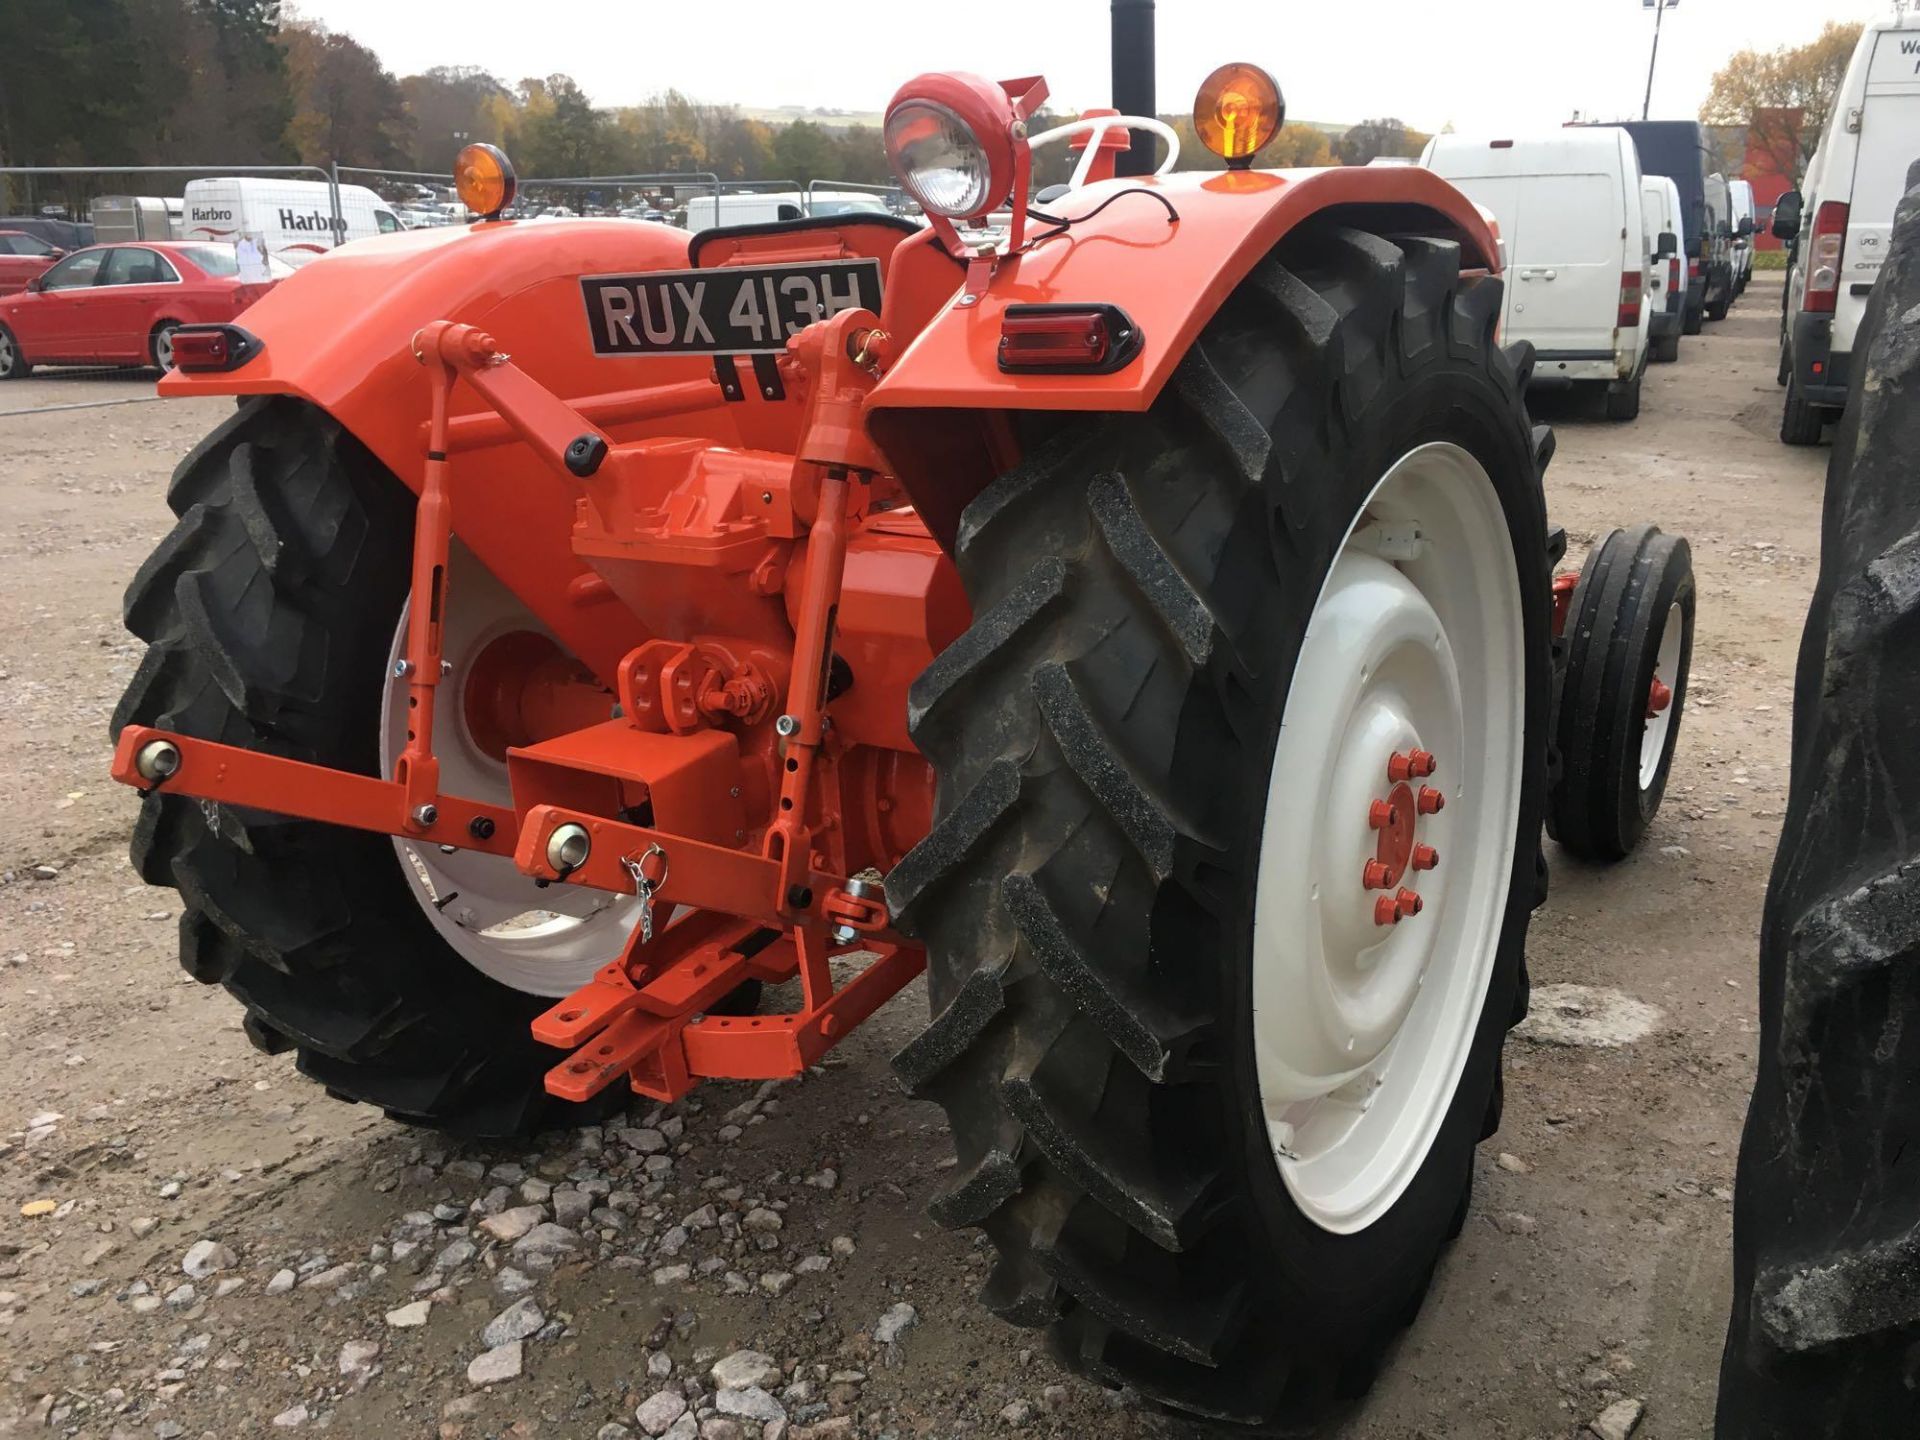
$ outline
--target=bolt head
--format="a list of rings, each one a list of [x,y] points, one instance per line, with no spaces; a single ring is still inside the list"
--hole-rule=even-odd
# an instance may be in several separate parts
[[[776,733],[783,738],[791,738],[800,731],[800,722],[796,717],[788,714],[783,714],[776,719],[775,726]]]
[[[154,740],[141,747],[135,758],[135,769],[141,777],[151,782],[163,781],[178,771],[181,758],[178,748],[170,741]]]
[[[1368,889],[1382,889],[1390,883],[1390,870],[1387,864],[1375,859],[1366,861],[1363,871],[1363,886]]]
[[[1433,846],[1426,844],[1416,844],[1409,859],[1413,869],[1424,871],[1436,868],[1439,860],[1438,852]]]
[[[1422,814],[1436,814],[1444,808],[1445,798],[1442,792],[1430,786],[1421,786],[1416,796],[1417,811]]]
[[[550,866],[557,871],[570,871],[577,868],[586,861],[591,851],[591,836],[584,826],[572,821],[556,827],[550,834],[546,849],[546,857]]]
[[[393,666],[392,673],[395,678],[405,678],[412,674],[413,668],[412,663],[408,660],[403,658],[395,661]]]
[[[1419,914],[1423,908],[1423,898],[1415,891],[1409,888],[1403,887],[1397,891],[1394,902],[1402,916],[1411,916]]]
[[[422,828],[429,828],[437,822],[438,816],[437,807],[430,803],[417,806],[412,813],[413,821]]]
[[[1392,823],[1393,811],[1389,801],[1376,799],[1371,802],[1369,814],[1369,823],[1371,829],[1378,830],[1386,828]]]
[[[1395,926],[1401,918],[1399,907],[1393,897],[1383,895],[1376,897],[1374,904],[1374,921],[1377,926]]]

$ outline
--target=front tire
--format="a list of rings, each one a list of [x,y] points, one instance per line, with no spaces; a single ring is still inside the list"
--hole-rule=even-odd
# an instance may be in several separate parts
[[[1561,772],[1549,797],[1548,830],[1569,852],[1589,861],[1621,860],[1637,846],[1663,798],[1685,703],[1695,616],[1695,587],[1688,542],[1645,525],[1609,533],[1591,550],[1572,597],[1565,632],[1565,673],[1557,720]]]
[[[148,883],[176,887],[186,905],[180,924],[180,963],[198,981],[222,984],[247,1007],[246,1033],[268,1053],[297,1048],[299,1068],[339,1098],[378,1105],[397,1118],[473,1136],[510,1136],[588,1116],[589,1107],[561,1105],[544,1094],[541,1077],[558,1056],[532,1040],[528,1024],[551,1000],[501,984],[470,965],[435,930],[387,836],[197,801],[160,791],[144,796],[132,846],[133,865]],[[180,463],[167,494],[179,522],[137,574],[125,596],[126,625],[150,645],[113,718],[113,732],[133,722],[368,775],[381,773],[381,701],[395,628],[407,596],[414,502],[409,491],[330,417],[297,399],[252,398]]]
[[[1475,1145],[1498,1125],[1503,1036],[1524,1011],[1523,938],[1546,879],[1539,849],[1550,681],[1547,535],[1539,475],[1551,436],[1529,428],[1523,401],[1531,347],[1494,348],[1499,282],[1461,282],[1456,244],[1313,224],[1286,239],[1221,308],[1148,415],[1063,418],[1027,438],[1027,458],[967,507],[956,548],[977,619],[914,685],[910,722],[940,781],[934,830],[887,879],[898,922],[929,943],[932,1023],[895,1061],[909,1086],[946,1107],[960,1156],[956,1180],[932,1207],[941,1224],[983,1227],[1000,1254],[982,1299],[1015,1323],[1046,1327],[1065,1362],[1188,1412],[1250,1425],[1314,1426],[1362,1389],[1425,1293],[1441,1250],[1465,1220]],[[1510,669],[1483,660],[1445,765],[1463,796],[1484,780],[1497,842],[1453,846],[1458,881],[1424,917],[1464,933],[1483,907],[1482,945],[1430,946],[1434,995],[1457,999],[1451,1070],[1423,1089],[1408,1039],[1406,1080],[1362,1084],[1375,1062],[1273,1131],[1277,1038],[1256,997],[1308,954],[1268,901],[1306,902],[1306,875],[1268,860],[1301,848],[1286,811],[1317,814],[1364,725],[1335,725],[1337,757],[1295,765],[1282,716],[1326,724],[1308,620],[1350,560],[1398,604],[1432,566],[1512,602]],[[1421,517],[1367,507],[1381,478],[1432,455],[1459,456],[1444,483],[1484,503],[1483,553],[1456,549],[1390,563]],[[1420,1095],[1423,1145],[1386,1155],[1383,1182],[1349,1198],[1314,1184],[1317,1139],[1362,1132],[1367,1105],[1401,1103],[1397,1084]],[[1342,848],[1319,941],[1326,954],[1367,897]],[[1364,669],[1328,692],[1329,705],[1370,693]]]

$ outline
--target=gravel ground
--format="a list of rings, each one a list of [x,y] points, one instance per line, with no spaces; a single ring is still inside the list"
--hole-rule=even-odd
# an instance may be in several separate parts
[[[170,467],[226,410],[218,400],[20,413],[150,394],[150,380],[50,377],[0,388],[0,933],[0,1435],[232,1438],[320,1430],[365,1437],[862,1437],[979,1434],[1158,1437],[1195,1433],[1059,1371],[1034,1335],[1002,1326],[973,1304],[987,1253],[924,1217],[950,1155],[939,1111],[901,1096],[885,1063],[925,1014],[915,986],[799,1082],[759,1087],[713,1083],[682,1104],[520,1148],[463,1149],[334,1101],[244,1039],[234,1003],[184,977],[174,961],[175,896],[138,885],[124,858],[135,799],[105,781],[107,717],[139,654],[118,620],[121,589],[169,523],[161,497]],[[1700,586],[1699,632],[1685,729],[1666,805],[1639,855],[1607,871],[1555,860],[1553,897],[1532,931],[1537,1019],[1511,1047],[1506,1128],[1484,1149],[1474,1218],[1443,1264],[1426,1308],[1344,1435],[1388,1440],[1609,1435],[1675,1440],[1707,1434],[1729,1282],[1730,1184],[1754,1050],[1754,959],[1761,898],[1786,794],[1792,662],[1816,566],[1824,451],[1791,451],[1774,440],[1777,277],[1762,274],[1732,316],[1649,374],[1639,422],[1615,426],[1547,396],[1536,406],[1560,433],[1549,496],[1578,553],[1609,525],[1647,518],[1691,537]]]

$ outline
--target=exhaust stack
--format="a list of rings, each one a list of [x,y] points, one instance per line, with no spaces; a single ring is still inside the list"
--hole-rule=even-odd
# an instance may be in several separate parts
[[[1155,83],[1154,0],[1111,0],[1111,46],[1112,106],[1124,114],[1156,116]],[[1133,148],[1115,155],[1115,170],[1118,175],[1146,175],[1153,169],[1155,139],[1150,133],[1132,130]]]

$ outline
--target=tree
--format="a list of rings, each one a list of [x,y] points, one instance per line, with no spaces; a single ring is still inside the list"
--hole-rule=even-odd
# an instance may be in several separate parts
[[[375,54],[346,35],[333,33],[314,23],[289,23],[279,32],[294,96],[294,112],[287,133],[303,164],[395,167],[408,148],[410,122],[398,82],[380,64]]]
[[[528,176],[566,177],[593,174],[603,146],[600,117],[576,82],[562,73],[543,78],[530,78],[521,82],[522,107],[515,138]]]
[[[440,67],[399,81],[407,111],[412,118],[412,168],[435,173],[450,172],[455,155],[467,143],[503,144],[512,116],[509,91],[497,77],[478,67]]]
[[[838,148],[826,130],[810,121],[796,120],[777,132],[772,141],[773,171],[776,178],[789,179],[801,184],[816,178],[834,178],[839,160]]]
[[[1817,38],[1805,45],[1762,52],[1746,49],[1737,52],[1714,77],[1699,117],[1706,124],[1748,127],[1748,154],[1756,156],[1768,171],[1793,179],[1802,173],[1826,125],[1842,78],[1863,30],[1860,23],[1827,22]]]
[[[1429,137],[1411,129],[1395,117],[1365,121],[1348,129],[1340,138],[1337,146],[1338,160],[1345,165],[1363,165],[1378,157],[1418,157]]]

